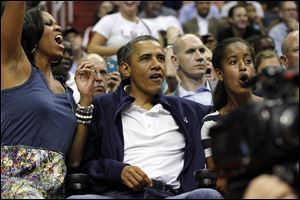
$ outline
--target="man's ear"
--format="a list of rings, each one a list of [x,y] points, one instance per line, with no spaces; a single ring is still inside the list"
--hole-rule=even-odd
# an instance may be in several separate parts
[[[287,68],[288,67],[288,63],[287,58],[285,55],[281,55],[283,56],[280,56],[280,60],[283,65]]]
[[[126,62],[122,62],[120,65],[119,70],[123,77],[125,78],[129,78],[131,74],[131,69],[130,67]]]
[[[223,75],[222,71],[218,68],[215,68],[217,78],[219,79],[217,80],[223,81]]]
[[[176,69],[177,71],[179,68],[179,64],[178,59],[176,55],[172,55],[171,58],[172,63],[173,65]]]

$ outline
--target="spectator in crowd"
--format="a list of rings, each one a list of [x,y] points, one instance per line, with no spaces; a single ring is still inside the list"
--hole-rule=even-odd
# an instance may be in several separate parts
[[[188,21],[192,19],[198,15],[197,11],[196,2],[198,1],[190,1],[190,3],[187,3],[185,4],[180,8],[178,17],[181,24],[183,24]],[[208,13],[209,18],[215,18],[220,19],[220,13],[218,7],[214,4],[212,4],[209,9],[209,15]]]
[[[255,74],[254,69],[254,52],[246,41],[239,38],[228,38],[219,44],[213,52],[212,62],[215,69],[219,80],[214,92],[213,94],[214,110],[216,111],[208,115],[203,119],[203,125],[201,129],[201,140],[204,145],[207,167],[209,169],[214,169],[215,167],[213,162],[210,144],[209,129],[214,125],[224,116],[247,104],[255,103],[262,100],[261,98],[253,94],[251,88],[246,88],[245,83]]]
[[[268,30],[275,25],[280,22],[279,11],[279,7],[280,1],[260,1],[261,4],[263,8],[264,13],[264,17],[262,19],[264,25],[267,30]]]
[[[227,38],[234,37],[239,37],[245,40],[251,36],[256,35],[260,35],[260,32],[255,30],[249,26],[249,23],[246,9],[245,7],[240,5],[237,5],[232,7],[229,11],[228,20],[230,25],[231,26],[227,28],[218,32],[217,37],[217,39],[219,43],[225,39]]]
[[[275,67],[284,68],[285,70],[284,64],[283,66],[279,57],[275,51],[269,50],[263,50],[265,51],[260,51],[255,57],[255,71],[257,75],[261,74],[265,68],[270,67]],[[255,88],[253,92],[256,95],[261,97],[265,96],[263,92],[263,88],[261,87],[257,87],[259,88],[253,87]]]
[[[137,16],[139,1],[119,1],[119,12],[105,16],[95,25],[93,29],[94,33],[88,48],[88,53],[96,53],[102,56],[108,57],[116,63],[117,59],[116,54],[119,48],[124,45],[132,39],[138,36],[143,35],[153,35],[158,38],[158,34],[152,31],[152,27],[148,24],[145,23],[142,19]]]
[[[80,94],[77,88],[77,86],[75,80],[75,74],[74,74],[70,71],[72,67],[73,61],[73,54],[72,43],[64,39],[63,41],[64,49],[64,54],[62,60],[57,64],[52,66],[53,75],[56,76],[61,76],[65,79],[67,86],[71,88],[73,91],[73,96],[75,103],[79,103],[80,98]]]
[[[269,36],[257,36],[257,38],[255,39],[253,43],[253,47],[255,51],[256,55],[257,54],[262,51],[269,50],[273,51],[277,53],[275,48],[275,44],[273,39]]]
[[[95,79],[93,91],[93,97],[97,96],[98,95],[106,93],[107,88],[108,84],[108,78],[109,74],[107,72],[107,68],[105,60],[99,55],[97,54],[88,54],[88,55],[84,57],[79,61],[81,62],[88,61],[94,64],[95,72]]]
[[[173,48],[174,54],[172,58],[174,64],[177,69],[177,71],[180,81],[177,86],[176,91],[171,95],[175,95],[181,97],[200,103],[204,105],[212,105],[212,95],[210,83],[206,77],[207,68],[206,53],[206,49],[200,38],[193,34],[186,34],[179,37],[175,42]]]
[[[223,28],[228,26],[226,22],[221,21],[216,18],[209,15],[209,11],[212,4],[210,1],[197,1],[196,0],[195,5],[197,9],[197,13],[193,19],[189,20],[183,24],[183,28],[185,33],[190,33],[197,34],[201,36],[211,34],[215,36],[217,35],[218,30],[223,29]]]
[[[76,83],[82,97],[79,108],[75,108],[71,90],[64,83],[54,78],[51,67],[52,62],[56,62],[62,58],[64,49],[61,28],[50,14],[37,8],[28,9],[25,13],[26,5],[25,1],[7,1],[1,20],[1,140],[1,198],[29,199],[34,198],[55,198],[64,196],[61,191],[66,173],[66,160],[70,167],[81,157],[80,153],[82,149],[81,130],[88,122],[85,117],[92,117],[92,107],[86,104],[91,94],[94,78],[93,66],[88,63],[81,65],[76,73]],[[78,114],[84,112],[84,116],[77,117],[77,124],[74,111]]]
[[[210,33],[209,34],[200,36],[201,39],[205,46],[209,48],[211,52],[217,45],[217,41],[216,36]]]
[[[212,90],[213,92],[218,81],[218,79],[216,75],[216,72],[212,64],[212,53],[210,49],[208,47],[204,46],[205,48],[206,67],[207,68],[206,71],[206,77],[208,80],[210,84],[210,86]]]
[[[155,24],[155,25],[151,31],[156,32],[158,35],[160,31],[167,31],[167,28],[171,26],[173,26],[180,30],[180,33],[183,33],[182,28],[180,23],[176,17],[172,15],[163,15],[161,12],[162,7],[161,6],[163,2],[161,1],[145,1],[144,3],[144,7],[143,12],[139,16],[148,24]]]
[[[243,6],[244,6],[248,3],[253,4],[255,6],[256,12],[258,17],[263,18],[264,18],[264,11],[262,6],[259,2],[255,1],[228,1],[222,6],[221,11],[221,16],[222,18],[226,18],[229,17],[229,12],[231,8],[238,5]]]
[[[282,44],[282,52],[284,54],[280,57],[282,62],[286,67],[287,69],[291,69],[295,70],[299,72],[299,30],[291,32],[287,35]]]
[[[276,53],[275,51],[267,50],[266,50],[258,53],[255,57],[255,70],[257,74],[260,74],[264,68],[265,68],[269,66],[279,67],[283,67],[281,63],[281,61],[279,57]]]
[[[102,1],[97,8],[97,10],[95,14],[94,19],[92,23],[92,26],[87,27],[85,31],[83,36],[83,40],[82,44],[85,49],[86,49],[89,43],[93,33],[92,34],[92,29],[93,27],[100,19],[109,14],[113,14],[113,13],[117,12],[118,9],[116,5],[113,1]]]
[[[163,3],[163,7],[171,8],[171,9],[175,11],[175,15],[173,15],[177,17],[180,9],[182,7],[183,3],[182,1],[162,1]]]
[[[202,117],[210,111],[209,107],[180,98],[161,95],[160,93],[164,75],[165,59],[164,51],[158,40],[151,36],[146,35],[135,38],[125,46],[123,61],[120,67],[121,72],[126,78],[122,83],[118,90],[111,94],[98,96],[94,100],[95,110],[92,123],[89,129],[86,152],[81,169],[87,172],[90,178],[90,187],[94,193],[114,198],[132,198],[136,199],[153,198],[221,198],[220,194],[212,189],[196,189],[196,184],[194,176],[194,170],[203,168],[205,163],[199,133]],[[90,196],[78,196],[84,198]]]
[[[121,81],[121,77],[119,72],[116,72],[108,73],[107,66],[107,64],[103,57],[97,54],[87,54],[87,55],[80,59],[79,64],[86,62],[92,63],[94,65],[95,73],[95,78],[93,90],[93,97],[105,93],[107,93],[115,91],[119,85]],[[79,92],[75,84],[69,87],[71,87],[73,91],[73,96],[76,103],[80,103],[80,97]]]
[[[177,14],[175,10],[171,8],[167,7],[163,5],[163,1],[143,1],[142,4],[143,9],[142,10],[139,14],[139,17],[144,18],[153,18],[159,16],[170,16],[177,17]]]
[[[262,18],[257,15],[257,12],[255,7],[254,4],[250,3],[248,3],[245,5],[246,9],[249,23],[249,26],[253,28],[255,30],[260,32],[260,35],[267,35],[266,29],[263,23]]]
[[[281,46],[284,39],[287,35],[288,33],[299,29],[298,15],[298,11],[297,4],[293,1],[281,1],[280,6],[280,13],[279,13],[282,19],[282,22],[278,24],[271,28],[269,32],[269,36],[272,37],[275,43],[276,51],[280,57],[282,55]]]
[[[107,93],[109,93],[115,91],[119,85],[121,81],[120,73],[116,71],[109,74],[107,70],[107,65],[103,57],[97,54],[88,54],[80,60],[80,62],[89,61],[89,62],[94,64],[95,72],[96,72],[94,85],[93,94],[94,97],[100,94]]]
[[[72,78],[73,78],[75,84],[74,76],[76,76],[70,72],[71,66],[72,68],[73,58],[72,46],[71,42],[67,41],[68,40],[63,40],[64,52],[63,56],[61,60],[58,64],[52,66],[52,71],[54,76],[62,76],[66,81],[66,82]],[[67,84],[69,85],[68,82]]]
[[[63,30],[63,35],[64,39],[71,42],[72,44],[73,58],[73,62],[72,67],[70,71],[71,73],[75,74],[76,71],[78,66],[79,61],[82,57],[86,55],[86,52],[84,48],[83,49],[82,41],[83,43],[82,37],[77,29],[70,27],[67,28]]]
[[[100,19],[108,14],[111,14],[117,12],[118,8],[118,6],[112,1],[103,1],[99,4],[95,18],[94,23],[97,23]]]

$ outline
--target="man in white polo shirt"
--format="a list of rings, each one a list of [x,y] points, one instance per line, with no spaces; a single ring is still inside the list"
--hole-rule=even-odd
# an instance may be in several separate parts
[[[205,165],[205,159],[199,132],[201,127],[201,121],[205,115],[211,111],[211,107],[206,106],[177,97],[165,96],[160,93],[164,77],[165,59],[164,51],[157,39],[147,35],[138,37],[126,44],[120,70],[125,79],[114,93],[98,96],[93,100],[94,112],[92,122],[89,127],[86,149],[81,168],[90,178],[90,188],[93,193],[107,197],[120,199],[127,198],[141,199],[152,198],[189,198],[198,199],[223,198],[218,192],[212,189],[198,189],[194,175],[195,169],[203,169]],[[79,198],[91,198],[91,195],[84,195]]]

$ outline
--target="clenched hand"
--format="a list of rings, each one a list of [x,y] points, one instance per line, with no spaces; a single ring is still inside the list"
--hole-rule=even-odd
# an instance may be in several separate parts
[[[128,166],[125,166],[121,174],[121,177],[122,183],[129,187],[131,189],[135,191],[139,191],[145,188],[146,187],[152,187],[152,182],[149,178],[139,167],[127,165]]]

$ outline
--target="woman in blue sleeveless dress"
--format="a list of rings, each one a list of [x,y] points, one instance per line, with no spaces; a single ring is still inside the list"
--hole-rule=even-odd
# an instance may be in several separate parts
[[[84,146],[81,142],[86,136],[82,131],[91,120],[93,107],[91,104],[94,79],[94,69],[92,64],[86,62],[80,65],[76,73],[76,82],[81,95],[81,103],[76,107],[72,95],[72,90],[65,85],[63,81],[59,81],[53,76],[51,66],[53,62],[57,62],[62,58],[64,49],[62,38],[61,27],[57,25],[55,19],[48,13],[36,8],[26,10],[26,3],[7,1],[1,19],[1,198],[53,198],[62,197],[62,187],[66,173],[66,163],[74,167],[79,165],[81,158],[81,153]]]

